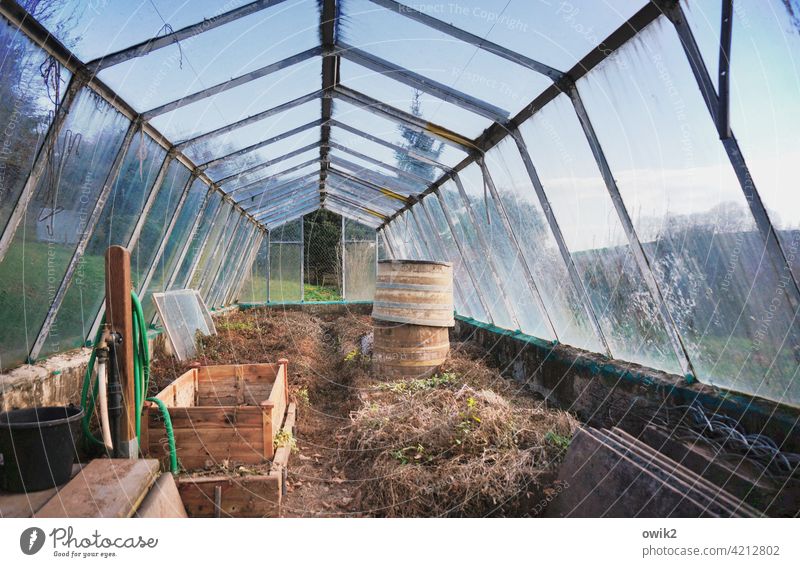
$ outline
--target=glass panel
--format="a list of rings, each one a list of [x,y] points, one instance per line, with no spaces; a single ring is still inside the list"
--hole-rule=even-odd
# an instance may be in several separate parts
[[[150,321],[155,313],[155,306],[152,300],[152,293],[166,291],[166,285],[176,266],[177,261],[183,249],[190,232],[196,220],[208,190],[208,186],[201,179],[197,179],[193,182],[182,208],[179,212],[174,226],[163,253],[158,261],[142,302],[145,320]]]
[[[478,224],[478,230],[482,231],[488,247],[487,253],[492,257],[505,293],[515,312],[521,331],[529,335],[551,340],[556,339],[547,323],[547,315],[542,313],[535,299],[534,292],[528,284],[519,253],[511,240],[492,199],[486,196],[482,174],[477,164],[472,164],[460,172],[459,176],[469,199]],[[470,220],[468,215],[463,222]],[[452,189],[457,189],[453,183]]]
[[[238,211],[233,210],[221,234],[221,239],[211,252],[205,267],[205,271],[204,278],[200,287],[201,294],[204,300],[208,301],[210,297],[210,292],[212,288],[218,281],[221,265],[226,260],[228,252],[235,240],[236,235],[240,232],[242,226],[246,221]]]
[[[516,113],[552,83],[547,77],[468,44],[396,13],[379,7],[366,0],[346,0],[341,3],[343,17],[347,18],[348,25],[340,28],[339,32],[345,42],[362,49],[404,68],[411,70],[470,95],[503,108],[512,115]]]
[[[222,292],[226,289],[229,284],[232,273],[241,257],[241,252],[244,245],[249,236],[253,225],[249,221],[242,219],[231,240],[230,244],[224,252],[220,254],[220,259],[218,271],[215,278],[209,287],[208,297],[207,301],[209,308],[215,308],[222,307]]]
[[[223,201],[221,210],[214,221],[202,250],[195,270],[191,275],[188,287],[192,289],[199,290],[202,279],[214,251],[219,244],[223,230],[227,227],[232,218],[233,210],[233,205],[227,201]]]
[[[422,193],[428,185],[411,177],[400,176],[386,168],[378,166],[366,160],[334,148],[329,153],[332,160],[332,166],[336,169],[351,173],[356,176],[374,183],[388,187],[397,192],[408,195]]]
[[[226,159],[223,163],[206,168],[206,172],[213,180],[219,180],[262,163],[282,156],[320,140],[321,134],[319,126],[288,137],[279,141],[249,152],[237,157]]]
[[[680,374],[680,367],[665,331],[656,306],[644,282],[631,251],[625,234],[570,101],[565,95],[561,95],[520,127],[533,162],[537,169],[548,198],[593,306],[602,330],[612,353],[616,357]]]
[[[271,177],[244,190],[234,196],[244,209],[249,211],[264,208],[275,198],[293,190],[313,184],[319,185],[319,164],[314,164],[301,169],[284,177]]]
[[[2,128],[0,135],[0,234],[5,227],[27,179],[34,160],[52,118],[55,102],[60,102],[61,97],[51,90],[42,76],[42,70],[47,68],[47,59],[43,51],[32,44],[22,33],[11,26],[3,18],[0,22],[0,73],[3,78],[0,85],[0,121]],[[60,68],[60,75],[53,75],[52,80],[58,83],[60,93],[64,93],[71,74]]]
[[[321,117],[321,104],[319,100],[314,100],[298,106],[231,131],[190,145],[184,149],[184,153],[198,165],[226,155],[311,122]]]
[[[699,48],[700,52],[714,84],[718,89],[718,75],[720,44],[721,17],[723,0],[716,1],[696,2],[685,0],[681,0],[681,5]],[[734,2],[736,12],[742,11],[742,1]]]
[[[142,111],[179,99],[235,77],[241,76],[319,45],[319,12],[315,0],[287,2],[277,10],[263,10],[194,36],[181,42],[100,71],[98,76],[138,110]],[[114,29],[102,24],[105,30]]]
[[[624,198],[669,307],[701,381],[776,400],[800,402],[800,383],[792,382],[800,362],[795,348],[800,333],[788,301],[783,277],[765,257],[765,249],[738,182],[701,97],[675,31],[667,21],[647,27],[636,42],[620,50],[611,64],[578,83]],[[665,88],[664,76],[670,77],[669,88]]]
[[[320,79],[321,58],[315,57],[271,74],[156,117],[150,122],[162,133],[173,141],[185,140],[235,122],[268,109],[287,102],[319,89]]]
[[[54,324],[40,355],[45,356],[63,350],[82,346],[89,337],[96,315],[103,305],[105,294],[104,254],[110,245],[127,245],[167,153],[151,138],[137,135],[127,152],[120,170],[100,218],[94,228],[86,249],[73,276],[72,281],[57,315]]]
[[[340,67],[341,81],[344,85],[389,105],[449,129],[468,138],[476,138],[491,124],[492,120],[466,110],[433,96],[417,90],[388,76],[372,71],[342,57]]]
[[[735,9],[731,63],[731,123],[758,191],[766,207],[788,258],[796,279],[800,281],[800,193],[797,189],[797,165],[800,161],[800,106],[797,102],[800,98],[800,25],[796,8],[790,13],[791,8],[781,2],[755,2],[742,0],[735,3]]]
[[[192,241],[186,255],[179,268],[174,282],[170,289],[183,289],[188,285],[189,271],[194,262],[196,257],[200,250],[201,245],[209,232],[214,226],[214,220],[222,200],[220,193],[212,193],[209,197],[209,201],[202,215],[198,228],[192,237]]]
[[[267,288],[269,267],[269,237],[265,236],[262,240],[254,261],[243,283],[238,300],[240,303],[249,302],[258,303],[268,301],[268,292]]]
[[[145,218],[143,226],[138,240],[131,252],[131,276],[134,289],[141,291],[141,286],[157,252],[163,237],[174,214],[181,196],[187,184],[190,174],[189,170],[174,159],[170,164],[150,210]]]
[[[464,202],[458,192],[454,182],[449,181],[440,187],[440,193],[449,212],[454,226],[454,237],[460,241],[467,261],[474,276],[490,311],[494,322],[497,326],[513,330],[519,327],[509,312],[503,299],[505,292],[500,288],[489,264],[483,256],[485,252],[480,245],[476,229],[469,216]]]
[[[226,192],[230,192],[256,181],[273,179],[277,182],[286,170],[312,160],[318,160],[320,155],[318,148],[314,148],[290,158],[278,162],[268,167],[259,169],[255,171],[243,174],[222,185]]]
[[[319,204],[318,200],[310,200],[308,204],[292,212],[287,212],[283,211],[275,216],[268,219],[263,223],[271,230],[273,230],[282,225],[296,220],[307,214],[312,213],[320,208]]]
[[[365,187],[359,184],[340,177],[334,174],[330,174],[326,181],[326,189],[332,194],[338,194],[348,198],[355,199],[355,203],[368,208],[376,210],[384,214],[389,215],[395,212],[404,206],[405,202],[386,195],[377,190]]]
[[[82,90],[70,111],[53,151],[47,156],[48,166],[35,190],[8,250],[0,265],[0,308],[4,321],[0,328],[0,368],[7,369],[23,362],[27,357],[31,344],[42,324],[79,241],[89,228],[86,224],[128,127],[128,121],[90,91]],[[103,274],[103,263],[85,262],[84,274]],[[52,342],[57,351],[61,349],[57,328]],[[80,309],[80,305],[62,305],[62,310]]]
[[[345,284],[345,297],[348,301],[373,300],[375,292],[376,268],[376,250],[375,230],[345,218],[345,227],[346,239],[344,244],[343,269]],[[366,238],[371,233],[372,239]]]
[[[381,220],[377,217],[373,217],[355,207],[350,207],[340,203],[329,200],[326,200],[325,204],[325,208],[342,216],[370,227],[374,230],[381,224]]]
[[[448,226],[439,202],[434,195],[425,198],[421,203],[428,212],[433,223],[432,227],[436,232],[447,256],[447,260],[453,263],[454,271],[454,279],[458,281],[464,295],[462,304],[456,306],[456,311],[462,315],[486,322],[492,322],[488,315],[484,310],[472,281],[467,271]],[[485,263],[481,262],[480,267]]]
[[[333,117],[339,122],[400,147],[408,149],[443,164],[451,167],[462,161],[467,154],[460,149],[437,140],[430,136],[421,134],[398,122],[382,117],[360,107],[341,100],[334,100]],[[440,170],[417,160],[410,164],[408,155],[395,153],[392,149],[387,148],[344,130],[337,128],[341,143],[352,149],[400,169],[413,172],[425,179],[433,180],[440,176]]]
[[[210,19],[240,6],[244,2],[230,2],[222,3],[217,0],[195,0],[180,2],[172,0],[152,0],[148,2],[121,2],[74,0],[62,0],[58,2],[42,2],[38,0],[25,0],[19,3],[42,23],[63,43],[86,62],[168,32],[166,25],[175,30]],[[278,19],[300,0],[281,4],[262,13]],[[311,1],[304,3],[307,11],[314,11]],[[183,42],[191,45],[191,39]],[[228,39],[222,37],[223,42],[227,43]],[[225,26],[217,29],[229,29]]]
[[[486,154],[486,162],[528,265],[532,272],[543,301],[561,342],[596,352],[604,350],[593,329],[582,306],[582,299],[573,285],[552,233],[547,222],[515,142],[506,138]]]
[[[463,0],[457,3],[420,3],[406,1],[401,3],[514,51],[564,71],[568,70],[578,61],[646,4],[646,0],[572,0],[565,2],[518,0]]]
[[[269,259],[270,263],[269,276],[269,302],[277,303],[302,300],[303,292],[301,284],[302,280],[303,250],[302,227],[302,219],[284,225],[270,232],[270,246]]]

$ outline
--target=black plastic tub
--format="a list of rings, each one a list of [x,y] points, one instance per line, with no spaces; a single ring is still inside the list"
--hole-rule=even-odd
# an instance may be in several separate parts
[[[48,489],[65,483],[70,479],[81,429],[82,408],[73,406],[41,407],[15,410],[0,413],[0,485],[5,491],[21,493]]]

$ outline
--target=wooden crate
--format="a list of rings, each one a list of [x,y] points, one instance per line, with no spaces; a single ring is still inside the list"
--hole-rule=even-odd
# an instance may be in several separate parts
[[[207,366],[189,370],[156,395],[169,409],[180,467],[186,470],[209,468],[226,460],[244,464],[260,464],[272,459],[274,454],[274,438],[280,431],[288,405],[288,360],[282,359],[276,364],[258,364]],[[161,411],[155,403],[146,402],[141,423],[141,446],[144,454],[161,460],[164,467],[169,463],[169,448]]]
[[[282,501],[286,493],[286,476],[291,447],[285,444],[276,450],[269,471],[263,474],[242,476],[232,475],[198,476],[182,475],[177,478],[178,490],[189,517],[279,517]],[[288,408],[285,421],[282,427],[284,431],[293,434],[296,415],[296,406],[292,403]]]

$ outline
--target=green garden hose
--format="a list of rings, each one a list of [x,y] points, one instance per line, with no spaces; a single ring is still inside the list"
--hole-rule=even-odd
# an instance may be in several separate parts
[[[141,416],[144,406],[145,396],[149,388],[150,376],[150,357],[147,339],[147,329],[141,304],[135,292],[131,292],[133,331],[134,365],[134,378],[135,432],[140,445],[141,437]],[[105,319],[104,315],[94,341],[82,389],[81,404],[85,410],[82,422],[83,433],[91,444],[103,446],[102,442],[93,435],[90,429],[90,421],[95,409],[95,400],[98,394],[98,382],[91,383],[96,358],[95,347],[99,346],[102,336]],[[159,400],[155,398],[146,399],[157,404],[160,409],[163,417],[170,450],[171,473],[178,473],[177,456],[174,435],[170,418],[167,407]]]

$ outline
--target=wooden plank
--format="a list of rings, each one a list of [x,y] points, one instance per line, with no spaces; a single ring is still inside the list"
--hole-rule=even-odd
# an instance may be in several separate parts
[[[271,459],[274,454],[274,450],[273,441],[276,430],[273,429],[273,419],[274,403],[270,401],[266,401],[261,403],[261,408],[263,409],[262,418],[262,445],[264,454],[267,459]]]
[[[116,350],[124,399],[122,421],[122,437],[128,443],[136,439],[134,402],[135,400],[133,359],[132,312],[131,296],[132,286],[130,267],[130,252],[123,246],[110,246],[105,254],[106,298],[106,320],[112,331],[120,333],[122,337],[122,343],[116,346]]]
[[[214,488],[219,485],[222,490],[221,517],[278,517],[280,512],[280,480],[271,475],[229,477],[225,476],[205,477],[178,477],[178,488],[189,517],[214,517]]]
[[[262,411],[259,407],[220,406],[216,407],[206,406],[198,406],[189,408],[169,408],[170,417],[174,428],[179,429],[212,426],[216,427],[228,425],[235,425],[240,427],[249,426],[260,426],[262,421],[261,415]],[[152,408],[150,415],[150,427],[154,429],[163,429],[163,421],[157,408]]]
[[[287,467],[291,451],[291,446],[279,446],[275,451],[273,460],[272,471],[279,470]],[[294,433],[294,428],[296,417],[296,404],[291,403],[288,408],[285,421],[281,430],[293,435]]]
[[[58,486],[50,489],[26,493],[11,493],[0,490],[0,518],[26,518],[30,517],[52,498],[58,490]],[[82,469],[82,464],[74,464],[72,470],[72,478]]]
[[[188,517],[179,493],[172,473],[162,473],[158,478],[152,487],[136,512],[135,516],[139,518],[184,518]]]
[[[96,459],[87,465],[45,505],[36,513],[34,517],[49,518],[88,518],[92,517],[119,518],[131,517],[138,508],[159,474],[159,462],[153,459]]]

